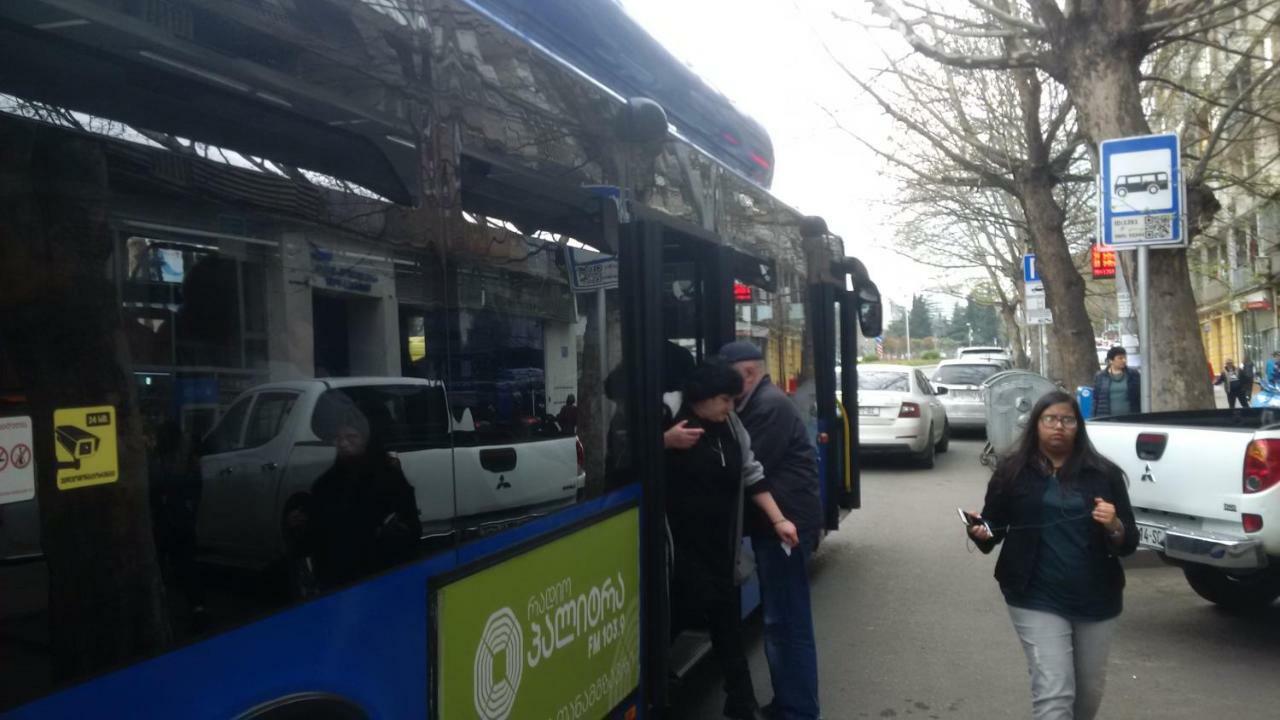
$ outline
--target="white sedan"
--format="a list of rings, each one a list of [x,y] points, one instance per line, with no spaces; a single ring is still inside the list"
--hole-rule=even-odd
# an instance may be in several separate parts
[[[935,453],[948,451],[950,429],[945,409],[937,396],[946,393],[945,388],[934,389],[919,368],[905,366],[873,364],[858,368],[859,450],[869,453],[883,452],[909,455],[923,468],[933,468]]]

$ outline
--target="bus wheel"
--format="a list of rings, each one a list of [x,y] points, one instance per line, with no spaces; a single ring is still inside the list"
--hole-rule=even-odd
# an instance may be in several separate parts
[[[1150,194],[1156,194],[1160,189],[1157,184],[1154,183],[1149,185],[1147,189]]]
[[[1123,187],[1119,187],[1114,191],[1118,197],[1125,197],[1127,194],[1127,189]]]

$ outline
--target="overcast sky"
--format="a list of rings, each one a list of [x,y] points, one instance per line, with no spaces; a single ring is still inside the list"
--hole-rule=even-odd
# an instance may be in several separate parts
[[[832,231],[845,238],[847,252],[863,260],[885,296],[897,302],[935,285],[931,269],[913,264],[892,251],[893,232],[879,200],[895,188],[880,174],[882,163],[826,113],[831,110],[842,125],[873,141],[891,130],[890,120],[852,83],[823,47],[820,36],[855,73],[883,65],[880,43],[902,51],[893,36],[834,18],[833,8],[844,15],[871,20],[864,3],[839,0],[621,0],[629,13],[671,52],[768,129],[774,145],[776,160],[773,193],[805,213],[823,216]]]

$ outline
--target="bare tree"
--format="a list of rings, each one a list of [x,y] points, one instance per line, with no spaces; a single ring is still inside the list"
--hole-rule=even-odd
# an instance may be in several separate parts
[[[1094,146],[1105,139],[1148,134],[1152,131],[1143,105],[1142,68],[1144,61],[1161,47],[1193,38],[1247,14],[1276,4],[1275,0],[1171,0],[1160,5],[1127,0],[968,0],[966,13],[942,12],[926,6],[889,0],[868,0],[875,11],[921,55],[950,67],[1018,72],[1042,71],[1067,88],[1084,134]],[[1161,361],[1153,371],[1153,408],[1211,407],[1213,394],[1203,381],[1205,362],[1185,250],[1164,250],[1152,254],[1150,302],[1163,310],[1152,317],[1152,338],[1143,338],[1146,347],[1161,346]],[[1220,206],[1202,177],[1193,172],[1187,185],[1187,231],[1195,236],[1210,222]]]
[[[1086,383],[1096,370],[1093,330],[1084,306],[1084,283],[1077,270],[1067,232],[1068,218],[1060,185],[1088,181],[1080,139],[1064,89],[1033,69],[1010,74],[982,70],[972,71],[890,58],[888,68],[875,79],[866,80],[845,68],[850,77],[908,132],[908,139],[869,145],[902,174],[911,186],[931,189],[924,194],[971,194],[978,189],[993,188],[1014,201],[1016,212],[998,212],[1004,223],[1016,216],[1028,246],[1037,253],[1049,306],[1054,315],[1055,374],[1066,383]],[[962,220],[978,210],[961,197],[952,207]],[[1021,282],[1021,254],[1015,264],[1017,283]]]

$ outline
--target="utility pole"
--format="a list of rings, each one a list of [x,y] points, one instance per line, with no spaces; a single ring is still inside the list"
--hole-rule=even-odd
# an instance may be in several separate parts
[[[913,297],[910,305],[907,306],[904,312],[906,341],[906,350],[907,360],[911,360],[911,345],[910,322],[910,314],[914,301],[914,297]]]

